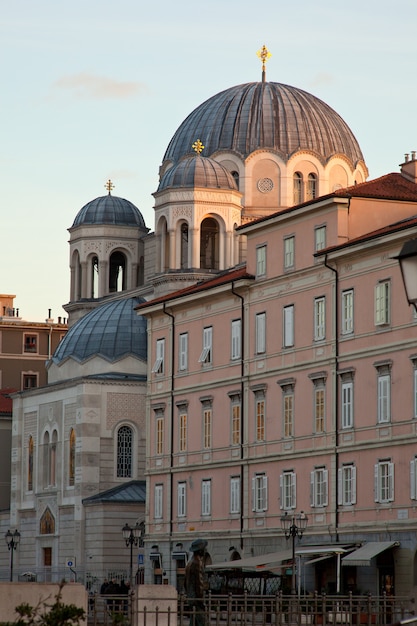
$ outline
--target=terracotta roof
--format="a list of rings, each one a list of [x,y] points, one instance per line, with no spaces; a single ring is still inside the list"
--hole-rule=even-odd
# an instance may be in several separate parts
[[[339,197],[367,197],[405,201],[417,201],[417,184],[409,180],[399,173],[389,173],[373,180],[362,183],[343,189],[338,190],[331,195]]]
[[[4,388],[0,390],[0,414],[7,415],[12,415],[12,400],[9,396],[9,394],[19,391],[14,388]]]
[[[213,278],[201,281],[196,284],[154,299],[139,305],[134,310],[140,311],[154,305],[172,300],[191,294],[196,293],[217,287],[237,280],[248,279],[254,279],[255,277],[247,272],[246,265],[237,269],[229,270],[218,275]]]

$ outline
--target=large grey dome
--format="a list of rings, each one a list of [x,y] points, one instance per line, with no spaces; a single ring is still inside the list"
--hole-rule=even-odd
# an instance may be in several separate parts
[[[158,187],[158,191],[170,188],[199,187],[210,188],[217,188],[229,190],[237,188],[234,178],[225,167],[212,159],[195,154],[184,158],[180,162],[169,169],[162,177]]]
[[[236,86],[223,91],[204,102],[193,111],[180,126],[172,138],[164,156],[164,162],[170,161],[176,163],[186,154],[190,153],[193,142],[200,138],[205,147],[204,154],[210,156],[220,151],[234,151],[246,158],[250,154],[257,149],[268,148],[279,152],[286,160],[295,152],[301,150],[312,151],[325,161],[333,155],[344,154],[354,165],[364,159],[360,147],[352,132],[342,118],[328,105],[309,93],[294,87],[273,82],[256,82]]]
[[[146,228],[144,218],[136,206],[128,200],[109,194],[96,198],[85,205],[78,213],[73,223],[72,228],[84,224],[104,224],[128,226],[137,226],[142,228]]]
[[[146,362],[147,354],[147,323],[145,318],[137,314],[134,309],[138,304],[145,302],[145,299],[138,297],[117,300],[101,305],[76,322],[69,330],[58,346],[52,358],[53,362],[58,364],[67,358],[72,358],[80,362],[97,355],[111,362],[115,361],[125,356],[133,356]]]

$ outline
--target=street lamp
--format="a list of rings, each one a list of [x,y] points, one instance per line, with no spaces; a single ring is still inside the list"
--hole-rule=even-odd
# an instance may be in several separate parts
[[[130,585],[130,589],[132,589],[133,577],[133,546],[138,546],[140,540],[142,536],[142,526],[139,524],[137,522],[133,528],[126,523],[122,529],[122,534],[125,541],[126,547],[130,547],[130,573],[129,577]]]
[[[9,529],[5,535],[5,539],[10,553],[10,582],[14,581],[13,580],[13,571],[14,555],[14,551],[16,550],[20,540],[20,533],[16,528],[13,532]]]
[[[308,517],[302,510],[299,514],[295,514],[288,515],[287,511],[280,519],[281,523],[281,527],[285,534],[286,539],[292,538],[292,575],[291,594],[296,595],[295,548],[295,540],[298,535],[301,538],[307,526]]]
[[[400,264],[401,271],[408,303],[413,305],[417,311],[417,239],[413,239],[405,242],[397,258]]]

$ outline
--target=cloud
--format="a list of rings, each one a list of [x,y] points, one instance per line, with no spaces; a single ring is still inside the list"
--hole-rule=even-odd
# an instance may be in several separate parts
[[[107,99],[111,98],[118,99],[125,99],[133,97],[138,94],[144,93],[146,89],[144,84],[137,82],[119,81],[109,78],[86,73],[80,73],[74,75],[62,77],[53,84],[54,89],[62,89],[71,91],[76,98],[85,99]]]
[[[325,85],[329,85],[334,84],[334,76],[330,74],[323,72],[319,72],[321,73],[316,74],[313,79],[310,83],[310,87],[317,87]]]

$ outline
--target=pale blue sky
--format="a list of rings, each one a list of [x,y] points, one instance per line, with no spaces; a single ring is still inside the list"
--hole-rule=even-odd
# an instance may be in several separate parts
[[[22,318],[41,322],[52,308],[52,317],[67,316],[61,305],[69,300],[68,230],[81,206],[106,192],[103,186],[109,177],[115,184],[114,194],[131,200],[141,211],[149,228],[153,228],[153,192],[157,189],[159,167],[169,140],[183,119],[199,104],[216,93],[233,85],[260,80],[262,70],[255,52],[265,43],[273,54],[267,65],[267,79],[299,87],[324,100],[344,118],[360,143],[372,179],[398,169],[405,153],[417,149],[417,41],[417,0],[352,0],[348,2],[329,0],[258,3],[246,0],[172,1],[126,0],[0,0],[0,61],[1,99],[0,168],[1,202],[0,245],[0,293],[13,293]]]

